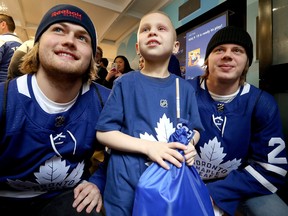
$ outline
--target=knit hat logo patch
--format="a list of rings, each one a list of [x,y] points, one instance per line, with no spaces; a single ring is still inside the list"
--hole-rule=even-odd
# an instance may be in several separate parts
[[[76,19],[81,20],[82,20],[82,14],[78,13],[79,12],[74,12],[67,9],[65,10],[61,10],[54,12],[52,12],[51,17],[55,17],[61,15],[65,16],[69,16]]]

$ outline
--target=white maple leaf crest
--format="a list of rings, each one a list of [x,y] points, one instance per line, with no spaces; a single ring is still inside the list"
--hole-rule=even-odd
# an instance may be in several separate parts
[[[195,166],[198,172],[202,179],[208,179],[219,178],[227,176],[231,171],[238,168],[241,164],[241,159],[236,159],[236,158],[231,161],[227,161],[223,164],[223,159],[226,155],[226,153],[222,151],[225,149],[222,147],[220,141],[219,143],[216,136],[213,140],[209,140],[209,142],[204,144],[204,146],[200,148],[200,157],[197,153],[195,160]]]
[[[32,182],[28,181],[13,180],[7,179],[10,186],[16,189],[23,190],[34,190],[43,191],[59,189],[67,187],[72,187],[76,185],[81,179],[83,173],[84,167],[84,161],[78,163],[77,167],[72,170],[68,176],[69,167],[71,166],[66,166],[66,161],[57,156],[55,156],[45,162],[45,165],[40,166],[39,171],[34,173],[36,179],[35,179],[37,183]]]
[[[151,135],[145,132],[144,134],[140,134],[140,138],[143,139],[153,141],[158,141],[156,140],[163,142],[168,142],[170,135],[175,132],[175,128],[173,126],[173,122],[171,122],[169,118],[168,119],[165,113],[164,113],[162,117],[157,124],[157,126],[155,129],[155,130],[157,134],[157,139]]]
[[[170,135],[175,132],[175,128],[173,127],[173,123],[171,122],[169,118],[168,119],[165,113],[164,113],[162,117],[157,124],[157,127],[155,128],[157,139],[152,135],[151,135],[146,132],[144,134],[140,134],[140,138],[145,140],[154,141],[168,142]],[[144,163],[148,166],[150,166],[152,163],[148,157],[148,162]]]

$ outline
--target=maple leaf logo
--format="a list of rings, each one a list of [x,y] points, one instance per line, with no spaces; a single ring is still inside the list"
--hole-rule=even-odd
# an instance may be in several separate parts
[[[155,129],[155,130],[157,134],[157,139],[152,135],[151,135],[146,132],[144,134],[140,134],[140,138],[145,140],[154,141],[168,142],[170,135],[175,132],[175,128],[173,126],[173,122],[171,122],[169,118],[168,119],[165,113],[164,113],[162,117],[157,124],[157,126]],[[152,163],[148,157],[148,162],[144,163],[148,166],[150,166]]]
[[[165,113],[164,113],[162,117],[157,124],[157,126],[155,129],[155,130],[157,134],[157,139],[151,135],[145,132],[144,134],[140,134],[140,138],[143,139],[151,141],[158,141],[156,140],[163,142],[168,142],[170,135],[175,132],[175,128],[173,126],[173,122],[171,122],[169,118],[168,119]]]
[[[226,154],[223,147],[221,147],[221,143],[219,142],[218,141],[216,136],[213,140],[209,140],[209,142],[205,143],[203,147],[200,147],[200,152],[196,155],[195,162],[195,166],[199,174],[203,180],[208,179],[219,178],[227,176],[231,171],[238,168],[241,164],[241,159],[234,159],[231,161],[227,161],[223,164],[223,159],[226,155]]]
[[[43,191],[43,193],[46,191],[60,189],[68,187],[72,187],[76,185],[81,179],[83,173],[84,167],[84,162],[78,163],[77,167],[73,169],[71,173],[68,173],[70,166],[66,166],[66,161],[57,156],[55,156],[45,162],[45,165],[40,166],[39,171],[34,173],[36,179],[35,179],[37,183],[32,182],[28,181],[12,180],[8,179],[8,184],[12,187],[23,191],[28,190]]]

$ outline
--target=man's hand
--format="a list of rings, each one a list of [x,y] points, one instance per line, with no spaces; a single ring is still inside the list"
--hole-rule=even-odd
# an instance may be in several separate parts
[[[101,209],[103,204],[102,201],[102,197],[100,191],[96,185],[92,183],[85,181],[84,181],[78,185],[74,190],[74,198],[73,207],[76,208],[77,212],[81,212],[84,208],[86,208],[86,212],[89,213],[96,207],[96,212],[100,212]]]

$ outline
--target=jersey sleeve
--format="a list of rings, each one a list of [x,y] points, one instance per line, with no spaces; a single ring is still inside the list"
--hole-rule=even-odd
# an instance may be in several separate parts
[[[2,60],[5,50],[5,41],[4,41],[0,39],[0,62],[1,64]]]

